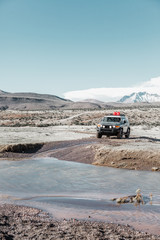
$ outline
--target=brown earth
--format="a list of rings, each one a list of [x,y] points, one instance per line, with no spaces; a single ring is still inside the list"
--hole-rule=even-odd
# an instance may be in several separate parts
[[[136,145],[139,141],[137,138],[128,140],[124,139],[118,140],[114,138],[110,139],[102,138],[104,139],[96,140],[94,137],[93,139],[72,141],[72,145],[70,147],[64,144],[68,143],[63,142],[63,146],[56,149],[52,149],[48,156],[59,158],[57,159],[72,161],[110,167],[121,168],[133,170],[153,170],[160,171],[160,150],[156,149],[156,150],[152,149],[140,148],[141,149],[136,148]],[[150,139],[140,140],[142,144],[142,141],[146,145],[150,143]],[[127,149],[122,148],[128,144]],[[135,143],[135,147],[133,149],[131,148]]]
[[[0,149],[0,158],[5,159],[18,160],[26,158],[43,156],[54,157],[63,160],[72,161],[90,164],[112,167],[136,170],[153,170],[160,171],[160,158],[159,139],[143,138],[137,137],[128,139],[105,138],[105,137],[101,139],[91,138],[77,140],[63,141],[52,142],[48,143],[34,144],[26,144],[8,145]]]

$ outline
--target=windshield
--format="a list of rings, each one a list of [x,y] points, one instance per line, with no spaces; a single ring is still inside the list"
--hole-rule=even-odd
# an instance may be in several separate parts
[[[115,117],[104,117],[103,120],[105,122],[120,122],[121,120],[121,118]]]

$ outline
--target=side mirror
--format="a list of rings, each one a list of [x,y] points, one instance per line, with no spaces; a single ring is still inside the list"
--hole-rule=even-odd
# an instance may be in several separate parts
[[[124,125],[126,122],[126,120],[124,120]]]

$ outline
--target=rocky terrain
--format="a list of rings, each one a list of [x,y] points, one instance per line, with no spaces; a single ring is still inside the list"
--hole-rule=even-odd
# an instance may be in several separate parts
[[[34,239],[38,240],[47,239],[58,239],[69,240],[67,239],[91,240],[95,239],[100,240],[110,239],[119,240],[132,239],[156,240],[160,239],[160,236],[157,236],[146,233],[140,232],[133,229],[128,225],[126,226],[117,224],[100,222],[84,221],[80,221],[76,219],[67,220],[59,221],[54,220],[40,210],[31,208],[18,206],[8,205],[0,205],[0,240],[9,240],[16,239],[14,240],[24,239],[29,240]]]
[[[119,111],[119,108],[112,108],[104,110],[80,110],[82,109],[76,110],[58,110],[32,111],[22,111],[10,110],[0,111],[0,127],[20,127],[24,126],[39,127],[44,127],[62,125],[80,125],[89,126],[96,125],[101,119],[105,115],[111,114],[115,111]],[[160,107],[152,106],[146,107],[124,108],[126,107],[120,108],[120,112],[126,115],[129,119],[131,126],[140,125],[138,126],[146,125],[147,127],[151,127],[160,126],[160,121],[159,123],[160,115]]]

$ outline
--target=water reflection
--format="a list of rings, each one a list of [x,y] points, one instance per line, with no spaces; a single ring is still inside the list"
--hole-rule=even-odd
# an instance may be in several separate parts
[[[159,208],[160,202],[160,174],[157,172],[138,171],[124,170],[104,167],[100,167],[78,163],[57,160],[52,158],[42,158],[44,159],[39,159],[19,161],[0,161],[0,190],[1,202],[8,202],[30,206],[38,207],[48,211],[58,218],[63,213],[63,217],[71,217],[75,216],[75,212],[80,217],[92,216],[95,219],[109,219],[113,217],[119,221],[122,220],[132,219],[132,222],[136,220],[138,215],[138,221],[152,222],[156,225],[160,216],[160,212]],[[132,204],[128,204],[118,205],[110,200],[111,198],[125,196],[135,194],[135,191],[140,188],[144,197],[149,198],[149,194],[153,193],[152,206],[148,200],[145,205],[136,207]]]
[[[102,198],[107,196],[123,194],[128,195],[135,194],[136,189],[139,188],[142,190],[142,194],[146,195],[153,194],[153,199],[159,199],[160,187],[159,183],[160,181],[160,175],[158,172],[136,171],[117,169],[104,167],[100,167],[78,163],[57,160],[52,158],[47,158],[43,159],[39,159],[20,161],[0,161],[0,189],[1,193],[14,195],[23,197],[49,194],[74,195],[84,195],[88,197]]]

